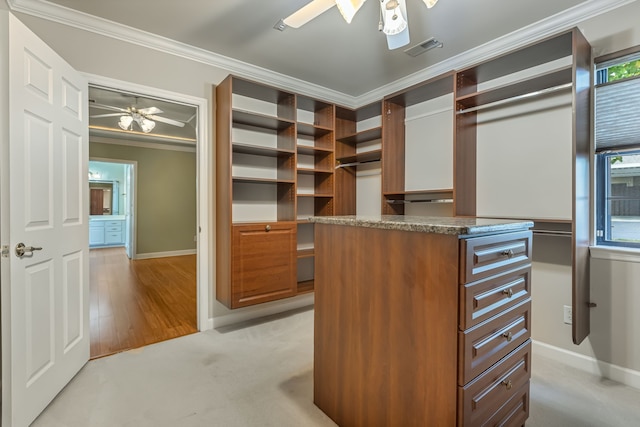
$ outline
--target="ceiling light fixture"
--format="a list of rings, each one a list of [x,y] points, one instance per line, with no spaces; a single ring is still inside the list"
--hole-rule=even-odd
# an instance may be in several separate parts
[[[287,17],[278,21],[273,27],[281,32],[288,27],[298,28],[325,12],[336,5],[347,23],[351,23],[354,17],[366,0],[311,0],[310,2]],[[409,35],[408,18],[406,6],[406,0],[380,0],[380,8],[381,6],[380,18],[378,27],[380,31],[384,33],[390,50],[398,48],[409,44],[410,40]],[[429,9],[435,6],[438,0],[422,0]]]
[[[125,116],[121,116],[118,125],[121,129],[126,130],[130,130],[131,125],[133,121],[133,117],[131,115],[127,115]]]

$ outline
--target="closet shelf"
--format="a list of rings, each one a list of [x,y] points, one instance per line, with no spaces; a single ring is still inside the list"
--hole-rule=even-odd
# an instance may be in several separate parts
[[[544,73],[508,84],[470,94],[456,98],[456,104],[457,114],[475,111],[482,106],[494,106],[499,102],[503,103],[511,102],[565,88],[565,85],[571,85],[572,79],[572,69],[570,66]]]
[[[365,163],[377,161],[381,161],[382,150],[378,149],[379,150],[374,150],[358,153],[354,155],[349,156],[341,157],[337,159],[338,167],[343,167],[355,163]]]
[[[366,130],[342,137],[336,139],[337,142],[348,144],[358,144],[371,141],[377,140],[382,138],[382,127],[376,127],[371,129]]]
[[[299,294],[310,293],[314,291],[314,280],[309,280],[305,281],[299,282],[297,284],[297,294]]]
[[[314,125],[305,123],[300,123],[300,121],[297,125],[297,134],[302,135],[314,137],[320,137],[328,134],[334,131],[332,129],[327,127]]]
[[[306,248],[304,249],[298,249],[297,252],[297,258],[307,258],[314,257],[314,248]]]
[[[332,198],[333,196],[332,194],[314,193],[298,193],[297,196],[298,197],[326,198]]]
[[[232,178],[233,182],[245,183],[272,184],[276,183],[279,184],[294,184],[296,180],[289,179],[265,178],[233,176]]]
[[[295,122],[275,117],[252,112],[243,110],[234,109],[232,115],[233,125],[242,125],[261,128],[268,130],[279,131],[294,125]]]
[[[330,174],[334,172],[331,170],[322,169],[314,168],[299,168],[298,167],[297,172],[301,174]]]
[[[323,147],[313,146],[297,145],[297,150],[299,154],[312,155],[313,155],[317,153],[329,153],[333,152],[333,148]]]
[[[232,150],[234,153],[238,153],[255,155],[259,155],[273,157],[278,157],[291,155],[296,153],[293,149],[285,149],[274,147],[270,147],[251,144],[239,143],[232,143]]]

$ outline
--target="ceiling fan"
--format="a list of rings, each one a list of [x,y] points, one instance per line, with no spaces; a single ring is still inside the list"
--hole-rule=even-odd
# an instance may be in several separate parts
[[[154,129],[156,122],[160,122],[175,126],[182,127],[186,125],[182,122],[156,115],[164,112],[157,107],[139,108],[134,106],[123,108],[95,103],[91,103],[90,107],[111,111],[117,111],[117,113],[102,114],[89,116],[92,118],[117,117],[121,117],[117,125],[124,130],[133,130],[133,122],[137,123],[141,130],[145,133],[149,133]]]
[[[276,29],[283,30],[287,27],[298,28],[335,6],[337,6],[346,22],[350,23],[355,15],[362,6],[366,0],[313,0],[292,14],[280,21],[275,27]],[[396,49],[409,43],[409,33],[405,0],[379,0],[381,9],[378,29],[386,35],[389,49]],[[438,0],[422,0],[428,8],[432,8],[436,4]]]

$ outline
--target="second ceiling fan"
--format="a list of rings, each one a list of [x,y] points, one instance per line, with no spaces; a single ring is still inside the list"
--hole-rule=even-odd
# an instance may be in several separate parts
[[[151,107],[138,109],[134,106],[124,108],[94,103],[89,104],[93,108],[117,112],[113,113],[94,115],[90,116],[91,118],[120,117],[118,125],[122,130],[132,130],[134,121],[144,133],[149,133],[155,128],[155,122],[160,122],[179,127],[185,127],[184,123],[179,121],[159,116],[163,111],[156,107]]]
[[[386,34],[389,49],[396,49],[409,43],[409,32],[405,0],[379,0],[381,9],[380,13],[379,30]],[[275,26],[279,29],[283,29],[286,27],[298,28],[335,6],[339,9],[343,17],[347,23],[351,23],[352,19],[365,2],[367,0],[313,0],[281,21],[285,26]],[[422,0],[428,8],[432,8],[436,4],[438,0]]]

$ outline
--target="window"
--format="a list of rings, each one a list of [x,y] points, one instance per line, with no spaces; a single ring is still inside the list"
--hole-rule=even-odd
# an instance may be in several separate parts
[[[598,245],[626,246],[640,248],[640,47],[619,55],[612,55],[596,60],[595,136],[596,142],[596,237]]]

